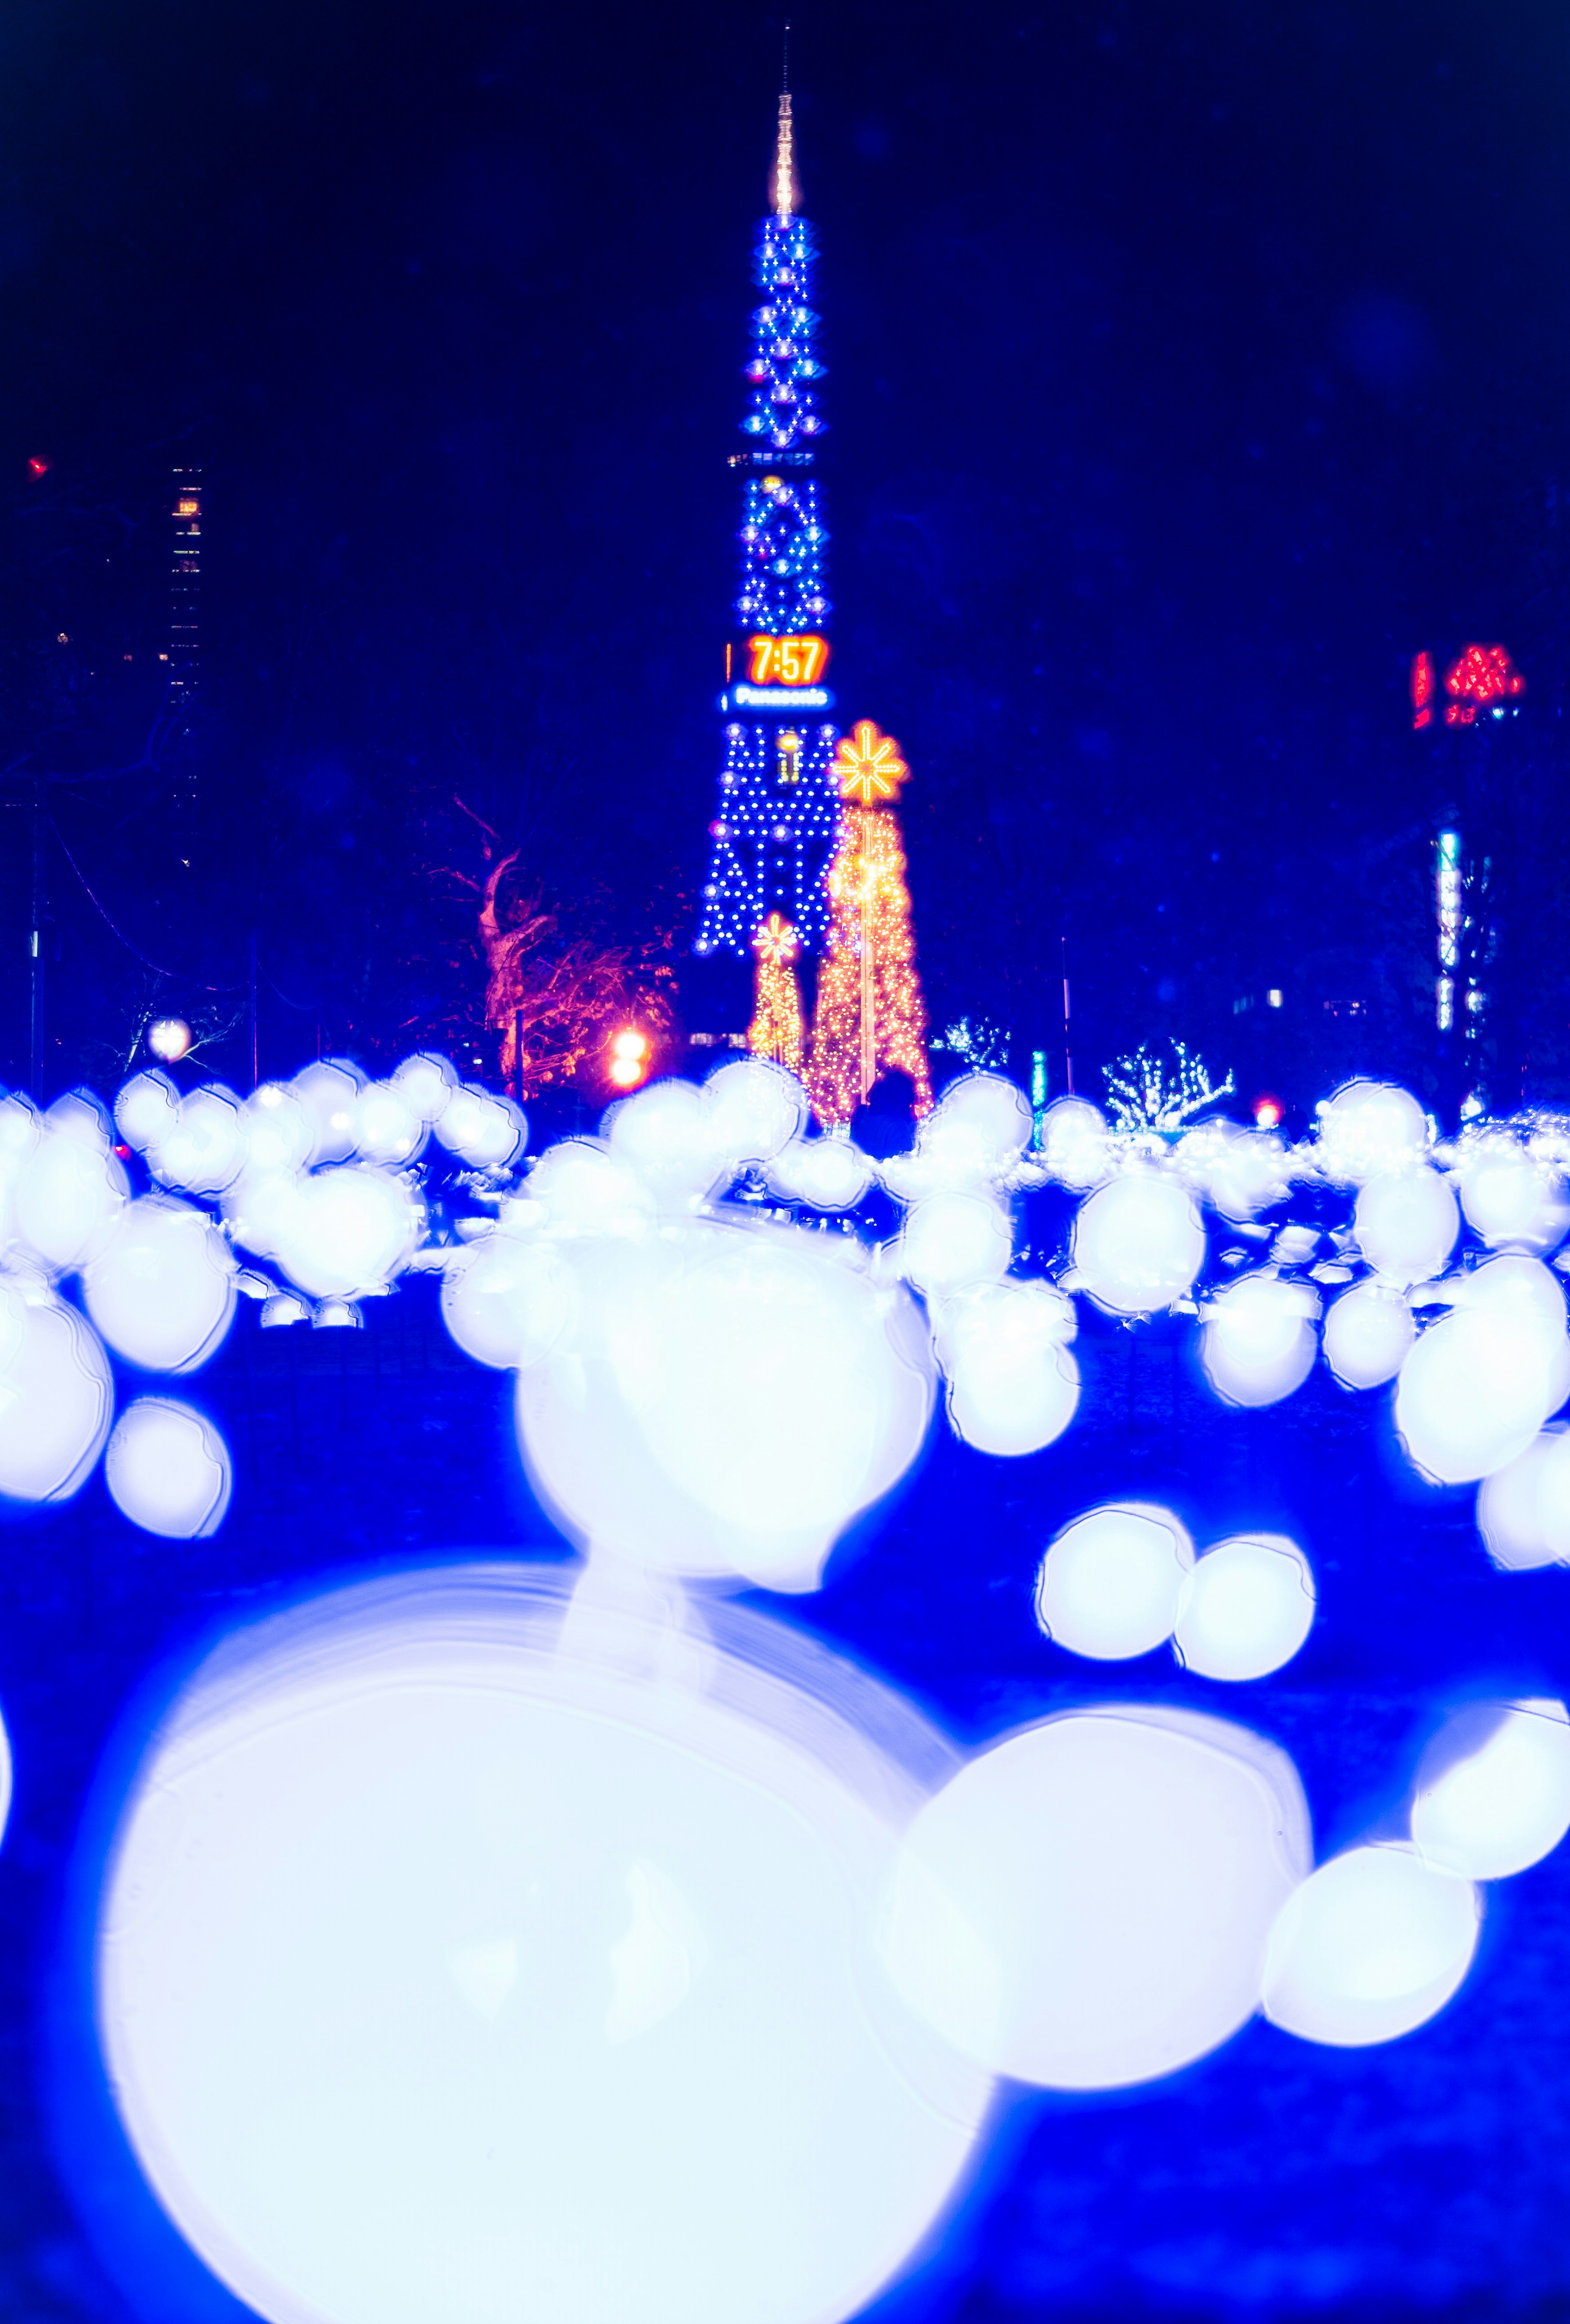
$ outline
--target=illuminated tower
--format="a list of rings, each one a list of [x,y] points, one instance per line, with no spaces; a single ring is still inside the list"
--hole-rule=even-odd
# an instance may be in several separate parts
[[[171,603],[169,659],[169,710],[182,729],[189,724],[199,685],[199,602],[202,495],[202,470],[198,466],[173,470]]]
[[[827,540],[816,469],[817,440],[824,431],[813,383],[824,374],[814,347],[818,318],[810,305],[816,248],[810,228],[797,211],[790,97],[780,95],[770,212],[758,231],[753,272],[762,300],[752,317],[752,352],[743,370],[750,390],[740,426],[749,446],[729,458],[740,486],[739,584],[725,660],[723,764],[697,952],[705,955],[726,953],[754,963],[759,983],[753,1037],[780,1054],[780,989],[796,956],[822,947],[827,925],[827,868],[835,843],[839,798],[830,770],[837,731],[824,718],[835,700],[824,681],[829,656],[825,569]]]

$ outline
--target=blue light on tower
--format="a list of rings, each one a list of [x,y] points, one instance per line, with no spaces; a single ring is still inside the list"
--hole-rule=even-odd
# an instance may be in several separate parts
[[[828,655],[827,538],[815,466],[817,439],[826,431],[814,385],[825,374],[814,345],[819,318],[810,302],[816,248],[810,226],[797,214],[790,97],[781,95],[772,179],[773,209],[759,228],[753,272],[762,300],[752,316],[752,350],[743,370],[749,392],[739,428],[749,447],[730,458],[741,485],[740,577],[734,606],[735,631],[726,652],[723,766],[697,952],[753,957],[755,933],[774,911],[790,923],[808,954],[822,945],[828,927],[826,875],[836,836],[839,799],[829,771],[837,733],[822,717],[836,697],[823,679]]]

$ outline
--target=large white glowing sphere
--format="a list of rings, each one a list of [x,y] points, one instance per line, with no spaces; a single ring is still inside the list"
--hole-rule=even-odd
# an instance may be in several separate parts
[[[1319,1112],[1317,1157],[1325,1176],[1339,1183],[1360,1185],[1384,1172],[1400,1169],[1422,1159],[1430,1143],[1430,1126],[1418,1100],[1396,1085],[1357,1080],[1343,1088]]]
[[[282,1190],[269,1228],[272,1249],[294,1284],[314,1298],[346,1296],[393,1279],[416,1246],[424,1230],[424,1207],[401,1177],[370,1165],[350,1164],[315,1171],[294,1181],[275,1182]]]
[[[311,1145],[307,1159],[317,1165],[344,1161],[355,1152],[359,1102],[365,1080],[358,1068],[343,1060],[318,1060],[297,1074],[289,1088],[311,1125]]]
[[[1444,1482],[1468,1481],[1488,1475],[1522,1452],[1570,1391],[1570,1342],[1565,1340],[1564,1296],[1549,1269],[1529,1258],[1503,1257],[1490,1262],[1456,1284],[1454,1312],[1422,1333],[1401,1368],[1395,1399],[1395,1421],[1412,1460],[1431,1476]]]
[[[129,1195],[129,1185],[94,1110],[79,1101],[64,1100],[45,1114],[15,1181],[13,1201],[13,1222],[34,1252],[51,1268],[68,1268],[91,1259],[105,1245]]]
[[[1372,1281],[1356,1283],[1334,1302],[1325,1316],[1322,1338],[1325,1360],[1337,1380],[1351,1389],[1369,1389],[1396,1378],[1416,1339],[1416,1323],[1406,1298],[1388,1286]]]
[[[832,2324],[860,2310],[929,2228],[969,2155],[991,2086],[909,2013],[891,1987],[875,1951],[877,1904],[897,1844],[884,1817],[910,1798],[910,1778],[845,1717],[762,1665],[755,1621],[743,1654],[705,1641],[691,1687],[572,1652],[519,1579],[443,1574],[300,1610],[196,1674],[150,1746],[123,1819],[101,1903],[97,2014],[115,2103],[157,2198],[209,2268],[269,2324]],[[860,1673],[842,1673],[845,1688],[882,1706],[881,1738],[910,1716]]]
[[[497,1368],[522,1367],[542,1359],[568,1328],[577,1312],[577,1284],[569,1262],[553,1245],[497,1232],[481,1241],[466,1259],[444,1276],[440,1307],[449,1333],[468,1355]]]
[[[108,1441],[105,1457],[105,1479],[112,1498],[125,1515],[142,1529],[170,1538],[190,1539],[212,1534],[226,1512],[232,1488],[232,1471],[226,1445],[218,1431],[204,1415],[175,1400],[152,1397],[135,1400],[120,1416]]]
[[[113,1383],[108,1362],[97,1338],[78,1311],[59,1301],[27,1302],[9,1286],[0,1285],[0,1496],[28,1503],[66,1499],[84,1482],[104,1444],[113,1415]]]
[[[1381,1174],[1362,1184],[1354,1208],[1354,1231],[1363,1256],[1382,1277],[1401,1286],[1428,1281],[1441,1270],[1454,1247],[1461,1224],[1455,1198],[1447,1182],[1430,1168],[1416,1167]]]
[[[742,1573],[772,1589],[816,1589],[828,1548],[851,1517],[890,1487],[916,1455],[931,1411],[932,1372],[927,1336],[904,1290],[876,1286],[810,1232],[766,1233],[716,1224],[695,1224],[642,1240],[602,1238],[566,1246],[580,1291],[573,1331],[518,1379],[518,1408],[523,1447],[534,1480],[573,1534],[637,1563],[682,1573]]]
[[[1260,1407],[1278,1401],[1298,1389],[1313,1367],[1318,1345],[1313,1322],[1318,1309],[1317,1295],[1302,1283],[1254,1275],[1228,1285],[1205,1309],[1200,1342],[1201,1361],[1213,1390],[1226,1401],[1246,1407]]]
[[[1542,1167],[1518,1148],[1485,1149],[1465,1164],[1461,1184],[1461,1204],[1470,1225],[1489,1245],[1539,1252],[1554,1249],[1570,1228],[1570,1204],[1566,1203],[1563,1176]]]
[[[1486,1548],[1495,1565],[1510,1570],[1528,1570],[1570,1558],[1570,1434],[1557,1425],[1541,1433],[1514,1459],[1482,1480],[1478,1492],[1477,1520]]]
[[[1274,2024],[1307,2040],[1334,2046],[1358,2046],[1390,2041],[1428,2021],[1450,1999],[1466,1976],[1477,1942],[1481,1904],[1470,1881],[1434,1869],[1408,1845],[1357,1847],[1321,1866],[1289,1898],[1271,1933],[1263,1986],[1263,2010]]]
[[[1185,1582],[1194,1561],[1193,1543],[1178,1519],[1168,1511],[1150,1504],[1111,1505],[1087,1513],[1067,1526],[1049,1547],[1039,1572],[1035,1598],[1037,1620],[1043,1632],[1068,1651],[1094,1659],[1126,1659],[1150,1651],[1168,1640],[1178,1619]]]
[[[528,1135],[524,1115],[513,1102],[474,1084],[464,1084],[454,1091],[434,1124],[436,1138],[461,1161],[472,1167],[499,1172],[513,1164],[522,1152]]]
[[[946,1090],[938,1104],[919,1127],[917,1149],[933,1181],[956,1186],[992,1183],[1012,1169],[1030,1139],[1033,1123],[1030,1108],[1018,1087],[1000,1074],[981,1071],[964,1075]]]
[[[216,1350],[229,1328],[236,1308],[235,1264],[228,1244],[205,1214],[173,1200],[157,1195],[138,1199],[121,1213],[106,1245],[83,1275],[83,1295],[88,1314],[98,1332],[119,1356],[147,1369],[176,1373],[196,1368]]]
[[[1051,1177],[1075,1192],[1085,1192],[1099,1184],[1110,1167],[1111,1146],[1109,1127],[1101,1111],[1087,1100],[1066,1096],[1048,1105],[1042,1117],[1039,1148],[1040,1160]]]
[[[123,1085],[114,1103],[114,1119],[123,1140],[139,1152],[155,1154],[177,1120],[180,1094],[167,1075],[154,1069],[137,1074]]]
[[[1050,2087],[1100,2089],[1150,2080],[1194,2061],[1229,2037],[1257,2008],[1266,1945],[1276,1916],[1311,1862],[1306,1803],[1292,1763],[1250,1730],[1217,1720],[1137,1705],[1052,1718],[981,1754],[916,1815],[900,1858],[886,1923],[885,1955],[899,1991],[965,2054],[997,2072]]]
[[[1476,1881],[1511,1877],[1538,1862],[1561,1843],[1570,1827],[1570,1716],[1563,1701],[1530,1699],[1506,1705],[1481,1706],[1440,1733],[1419,1768],[1411,1822],[1412,1839],[1427,1863]]]
[[[781,1066],[762,1058],[750,1056],[734,1060],[716,1069],[704,1084],[703,1093],[713,1147],[725,1164],[733,1169],[747,1162],[767,1162],[780,1155],[802,1129],[808,1115],[807,1094],[797,1078]]]
[[[1233,1537],[1205,1551],[1185,1579],[1174,1633],[1174,1646],[1186,1666],[1208,1678],[1231,1682],[1254,1681],[1281,1667],[1296,1655],[1308,1636],[1316,1609],[1313,1572],[1300,1548],[1282,1536],[1256,1535]]]
[[[1066,1430],[1077,1406],[1080,1375],[1066,1344],[1077,1327],[1072,1302],[1043,1281],[984,1283],[937,1310],[936,1343],[948,1382],[948,1416],[957,1434],[978,1449],[997,1456],[1016,1457],[1043,1449]]]
[[[402,1061],[392,1077],[394,1087],[425,1123],[432,1123],[440,1116],[458,1084],[458,1076],[448,1059],[426,1052]]]
[[[372,1083],[360,1095],[356,1115],[355,1147],[361,1158],[387,1167],[402,1167],[417,1157],[426,1142],[428,1126],[411,1095],[393,1082]]]
[[[1206,1238],[1197,1213],[1185,1188],[1172,1179],[1132,1173],[1097,1189],[1081,1206],[1074,1224],[1073,1263],[1097,1303],[1121,1314],[1144,1314],[1166,1308],[1189,1290],[1204,1261]]]
[[[318,1135],[313,1115],[294,1088],[274,1083],[262,1084],[244,1101],[243,1111],[247,1127],[247,1152],[245,1176],[292,1175],[309,1163]]]
[[[1007,1271],[1012,1254],[1011,1225],[1006,1212],[986,1194],[947,1191],[917,1202],[908,1214],[900,1246],[900,1271],[930,1299],[939,1299],[971,1285],[1000,1280]]]
[[[859,1201],[873,1180],[873,1169],[866,1157],[845,1137],[831,1135],[811,1139],[793,1138],[771,1162],[768,1174],[771,1185],[782,1194],[825,1212],[848,1209]]]
[[[180,1100],[175,1122],[163,1138],[152,1159],[156,1173],[166,1184],[194,1194],[208,1194],[220,1192],[239,1177],[247,1158],[249,1120],[240,1101],[232,1093],[215,1084],[197,1090]]]
[[[613,1159],[639,1176],[663,1204],[689,1209],[734,1167],[721,1154],[706,1092],[690,1083],[674,1077],[659,1080],[614,1105],[608,1118],[608,1145]]]

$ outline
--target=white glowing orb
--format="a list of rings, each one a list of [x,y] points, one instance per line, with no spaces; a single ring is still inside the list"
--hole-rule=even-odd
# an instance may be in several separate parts
[[[867,1158],[847,1137],[826,1136],[813,1139],[792,1138],[771,1161],[769,1171],[769,1184],[782,1194],[825,1212],[848,1209],[857,1203],[872,1183],[873,1168]]]
[[[1305,1644],[1316,1614],[1316,1589],[1311,1567],[1299,1547],[1282,1536],[1257,1535],[1232,1537],[1205,1552],[1184,1580],[1173,1646],[1187,1667],[1205,1677],[1232,1683],[1259,1679],[1285,1665]]]
[[[1382,1385],[1397,1376],[1416,1339],[1416,1323],[1406,1299],[1387,1286],[1369,1280],[1351,1286],[1330,1307],[1324,1321],[1323,1342],[1325,1359],[1335,1378],[1346,1388],[1362,1390]]]
[[[154,1153],[176,1122],[180,1094],[168,1077],[158,1071],[142,1071],[123,1085],[115,1102],[113,1117],[123,1141],[141,1153]]]
[[[1531,1699],[1511,1704],[1479,1707],[1441,1733],[1420,1768],[1411,1821],[1412,1839],[1427,1862],[1442,1870],[1481,1881],[1511,1877],[1538,1862],[1561,1843],[1570,1827],[1570,1715],[1560,1700]]]
[[[277,1210],[268,1214],[266,1242],[293,1283],[314,1298],[342,1297],[391,1280],[400,1271],[424,1231],[424,1207],[402,1178],[369,1165],[353,1164],[320,1169],[297,1180],[281,1182]]]
[[[934,1178],[956,1186],[993,1183],[1012,1169],[1030,1140],[1033,1125],[1030,1109],[1019,1089],[1004,1077],[986,1071],[964,1075],[947,1089],[937,1106],[921,1123],[918,1137],[918,1154]]]
[[[1564,1296],[1550,1271],[1531,1258],[1505,1257],[1492,1261],[1452,1286],[1456,1307],[1419,1338],[1401,1368],[1395,1400],[1395,1420],[1412,1460],[1431,1476],[1444,1482],[1467,1481],[1485,1476],[1519,1455],[1570,1391],[1570,1343],[1565,1341]]]
[[[1368,1261],[1386,1280],[1403,1286],[1429,1280],[1440,1271],[1452,1251],[1460,1229],[1459,1211],[1451,1186],[1435,1172],[1425,1167],[1382,1174],[1364,1183],[1357,1196],[1353,1222],[1358,1244]]]
[[[1486,1477],[1480,1486],[1477,1508],[1478,1526],[1492,1560],[1507,1570],[1528,1570],[1570,1558],[1570,1434],[1557,1425],[1537,1436],[1519,1455]]]
[[[1170,1638],[1178,1616],[1184,1583],[1195,1557],[1188,1532],[1170,1512],[1149,1504],[1110,1505],[1088,1513],[1063,1529],[1049,1548],[1039,1572],[1035,1600],[1038,1624],[1050,1638],[1071,1652],[1095,1659],[1126,1659],[1152,1650]]]
[[[1015,1457],[1041,1450],[1063,1433],[1073,1417],[1079,1396],[1079,1371],[1066,1345],[1076,1330],[1072,1303],[1047,1284],[1038,1281],[984,1284],[947,1303],[937,1312],[937,1346],[948,1382],[948,1416],[957,1434],[979,1450],[1001,1457]]]
[[[806,1093],[799,1082],[783,1067],[759,1057],[745,1057],[720,1066],[706,1082],[703,1092],[714,1146],[730,1167],[772,1160],[800,1133],[808,1115]]]
[[[247,1127],[246,1175],[292,1174],[307,1165],[318,1139],[315,1120],[300,1095],[292,1089],[276,1083],[261,1085],[245,1100],[243,1110]]]
[[[1264,2014],[1286,2031],[1318,2043],[1352,2047],[1390,2041],[1431,2019],[1460,1987],[1475,1950],[1481,1907],[1471,1882],[1434,1869],[1408,1846],[1358,1847],[1320,1867],[1290,1897],[1271,1932],[1263,1985]]]
[[[516,1105],[477,1086],[465,1084],[453,1092],[434,1125],[437,1137],[457,1158],[472,1167],[500,1172],[511,1165],[523,1150],[527,1136],[525,1118]]]
[[[113,1412],[113,1379],[102,1346],[79,1313],[56,1300],[26,1301],[9,1286],[0,1285],[0,1496],[32,1503],[65,1499],[78,1489],[94,1464],[108,1433]]]
[[[1042,1115],[1039,1155],[1049,1176],[1074,1192],[1086,1191],[1099,1184],[1110,1167],[1110,1130],[1101,1111],[1086,1100],[1065,1096],[1049,1105]]]
[[[1267,1406],[1295,1391],[1307,1376],[1318,1352],[1314,1323],[1319,1306],[1317,1295],[1305,1284],[1266,1276],[1245,1277],[1226,1287],[1205,1308],[1200,1346],[1201,1361],[1213,1390],[1226,1401],[1250,1408]]]
[[[433,1123],[442,1113],[458,1083],[458,1076],[447,1058],[423,1053],[402,1061],[392,1077],[395,1089],[425,1123]]]
[[[215,1084],[197,1090],[180,1100],[175,1122],[160,1143],[153,1163],[157,1174],[166,1184],[190,1193],[207,1195],[223,1191],[240,1176],[247,1159],[249,1120],[237,1096]]]
[[[1430,1127],[1422,1108],[1408,1093],[1394,1085],[1359,1080],[1345,1086],[1319,1112],[1317,1157],[1325,1175],[1337,1183],[1359,1185],[1382,1173],[1399,1169],[1423,1159],[1430,1142]]]
[[[212,1534],[226,1511],[233,1484],[229,1454],[221,1434],[206,1416],[186,1405],[164,1398],[144,1397],[131,1404],[116,1422],[105,1454],[105,1478],[111,1496],[126,1517],[144,1530],[171,1538],[189,1539]]]
[[[362,1158],[383,1166],[401,1167],[418,1157],[425,1142],[429,1126],[409,1093],[393,1082],[374,1083],[361,1093],[356,1120],[356,1147]]]
[[[773,1589],[816,1589],[829,1546],[851,1517],[891,1485],[916,1454],[931,1410],[932,1379],[926,1335],[904,1291],[876,1288],[808,1231],[768,1235],[706,1222],[668,1231],[657,1239],[563,1241],[579,1284],[573,1333],[555,1342],[548,1360],[519,1374],[518,1407],[523,1448],[535,1481],[575,1535],[637,1563],[680,1573],[739,1572]]]
[[[614,1108],[608,1119],[608,1146],[614,1161],[634,1173],[665,1204],[690,1209],[729,1168],[718,1148],[705,1091],[684,1080],[669,1078],[654,1083]]]
[[[165,1063],[177,1062],[184,1057],[191,1048],[193,1037],[190,1026],[178,1018],[154,1020],[147,1028],[145,1038],[148,1050]]]
[[[981,1754],[915,1817],[901,1857],[886,1922],[885,1957],[899,1991],[959,2051],[994,2071],[1050,2087],[1102,2089],[1152,2079],[1190,2062],[1226,2040],[1256,2009],[1267,1941],[1275,1917],[1310,1863],[1307,1807],[1291,1762],[1248,1729],[1189,1714],[1121,1705],[1049,1720]]]
[[[1073,1264],[1097,1303],[1117,1313],[1134,1315],[1163,1310],[1188,1291],[1205,1259],[1205,1231],[1190,1197],[1178,1182],[1151,1176],[1133,1173],[1101,1187],[1084,1202],[1074,1223]]]
[[[910,1801],[910,1780],[844,1719],[762,1667],[757,1621],[743,1655],[704,1645],[705,1685],[658,1684],[554,1648],[560,1609],[540,1609],[519,1578],[444,1574],[301,1610],[198,1674],[150,1746],[122,1823],[101,1906],[97,2014],[115,2105],[158,2198],[202,2259],[267,2324],[833,2324],[859,2311],[933,2225],[970,2153],[991,2086],[908,2013],[887,1982],[873,1945],[877,1901],[896,1847],[883,1803]],[[879,1734],[910,1717],[890,1697]]]
[[[312,1141],[308,1159],[316,1165],[345,1161],[355,1152],[359,1103],[365,1078],[356,1067],[343,1060],[319,1060],[297,1073],[290,1087],[311,1125]]]
[[[543,1359],[570,1324],[577,1310],[577,1281],[566,1259],[551,1245],[498,1232],[475,1247],[466,1260],[444,1276],[441,1301],[443,1317],[454,1340],[474,1359],[498,1368],[520,1367]]]
[[[106,1245],[83,1275],[83,1296],[89,1317],[108,1345],[129,1361],[153,1370],[177,1373],[193,1369],[212,1354],[228,1330],[236,1310],[235,1265],[229,1246],[205,1214],[167,1197],[151,1196],[134,1201],[119,1216]]]
[[[15,1179],[12,1205],[14,1224],[35,1253],[52,1268],[67,1268],[91,1259],[104,1246],[129,1195],[128,1181],[110,1148],[103,1120],[96,1107],[71,1096],[57,1102],[42,1118]]]
[[[1570,1224],[1570,1204],[1566,1204],[1563,1176],[1540,1166],[1519,1148],[1485,1149],[1465,1164],[1461,1184],[1461,1204],[1469,1222],[1485,1243],[1536,1252],[1547,1251],[1562,1240]]]
[[[916,1203],[908,1215],[900,1242],[900,1270],[929,1298],[941,1298],[967,1286],[1000,1279],[1007,1271],[1012,1253],[1012,1231],[1007,1213],[996,1203],[982,1194],[946,1193]]]

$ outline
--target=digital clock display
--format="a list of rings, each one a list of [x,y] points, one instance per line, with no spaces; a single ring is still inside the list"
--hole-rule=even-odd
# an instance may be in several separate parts
[[[754,687],[812,687],[822,678],[830,655],[827,641],[818,634],[776,636],[754,634],[745,641],[749,659],[748,681]]]

